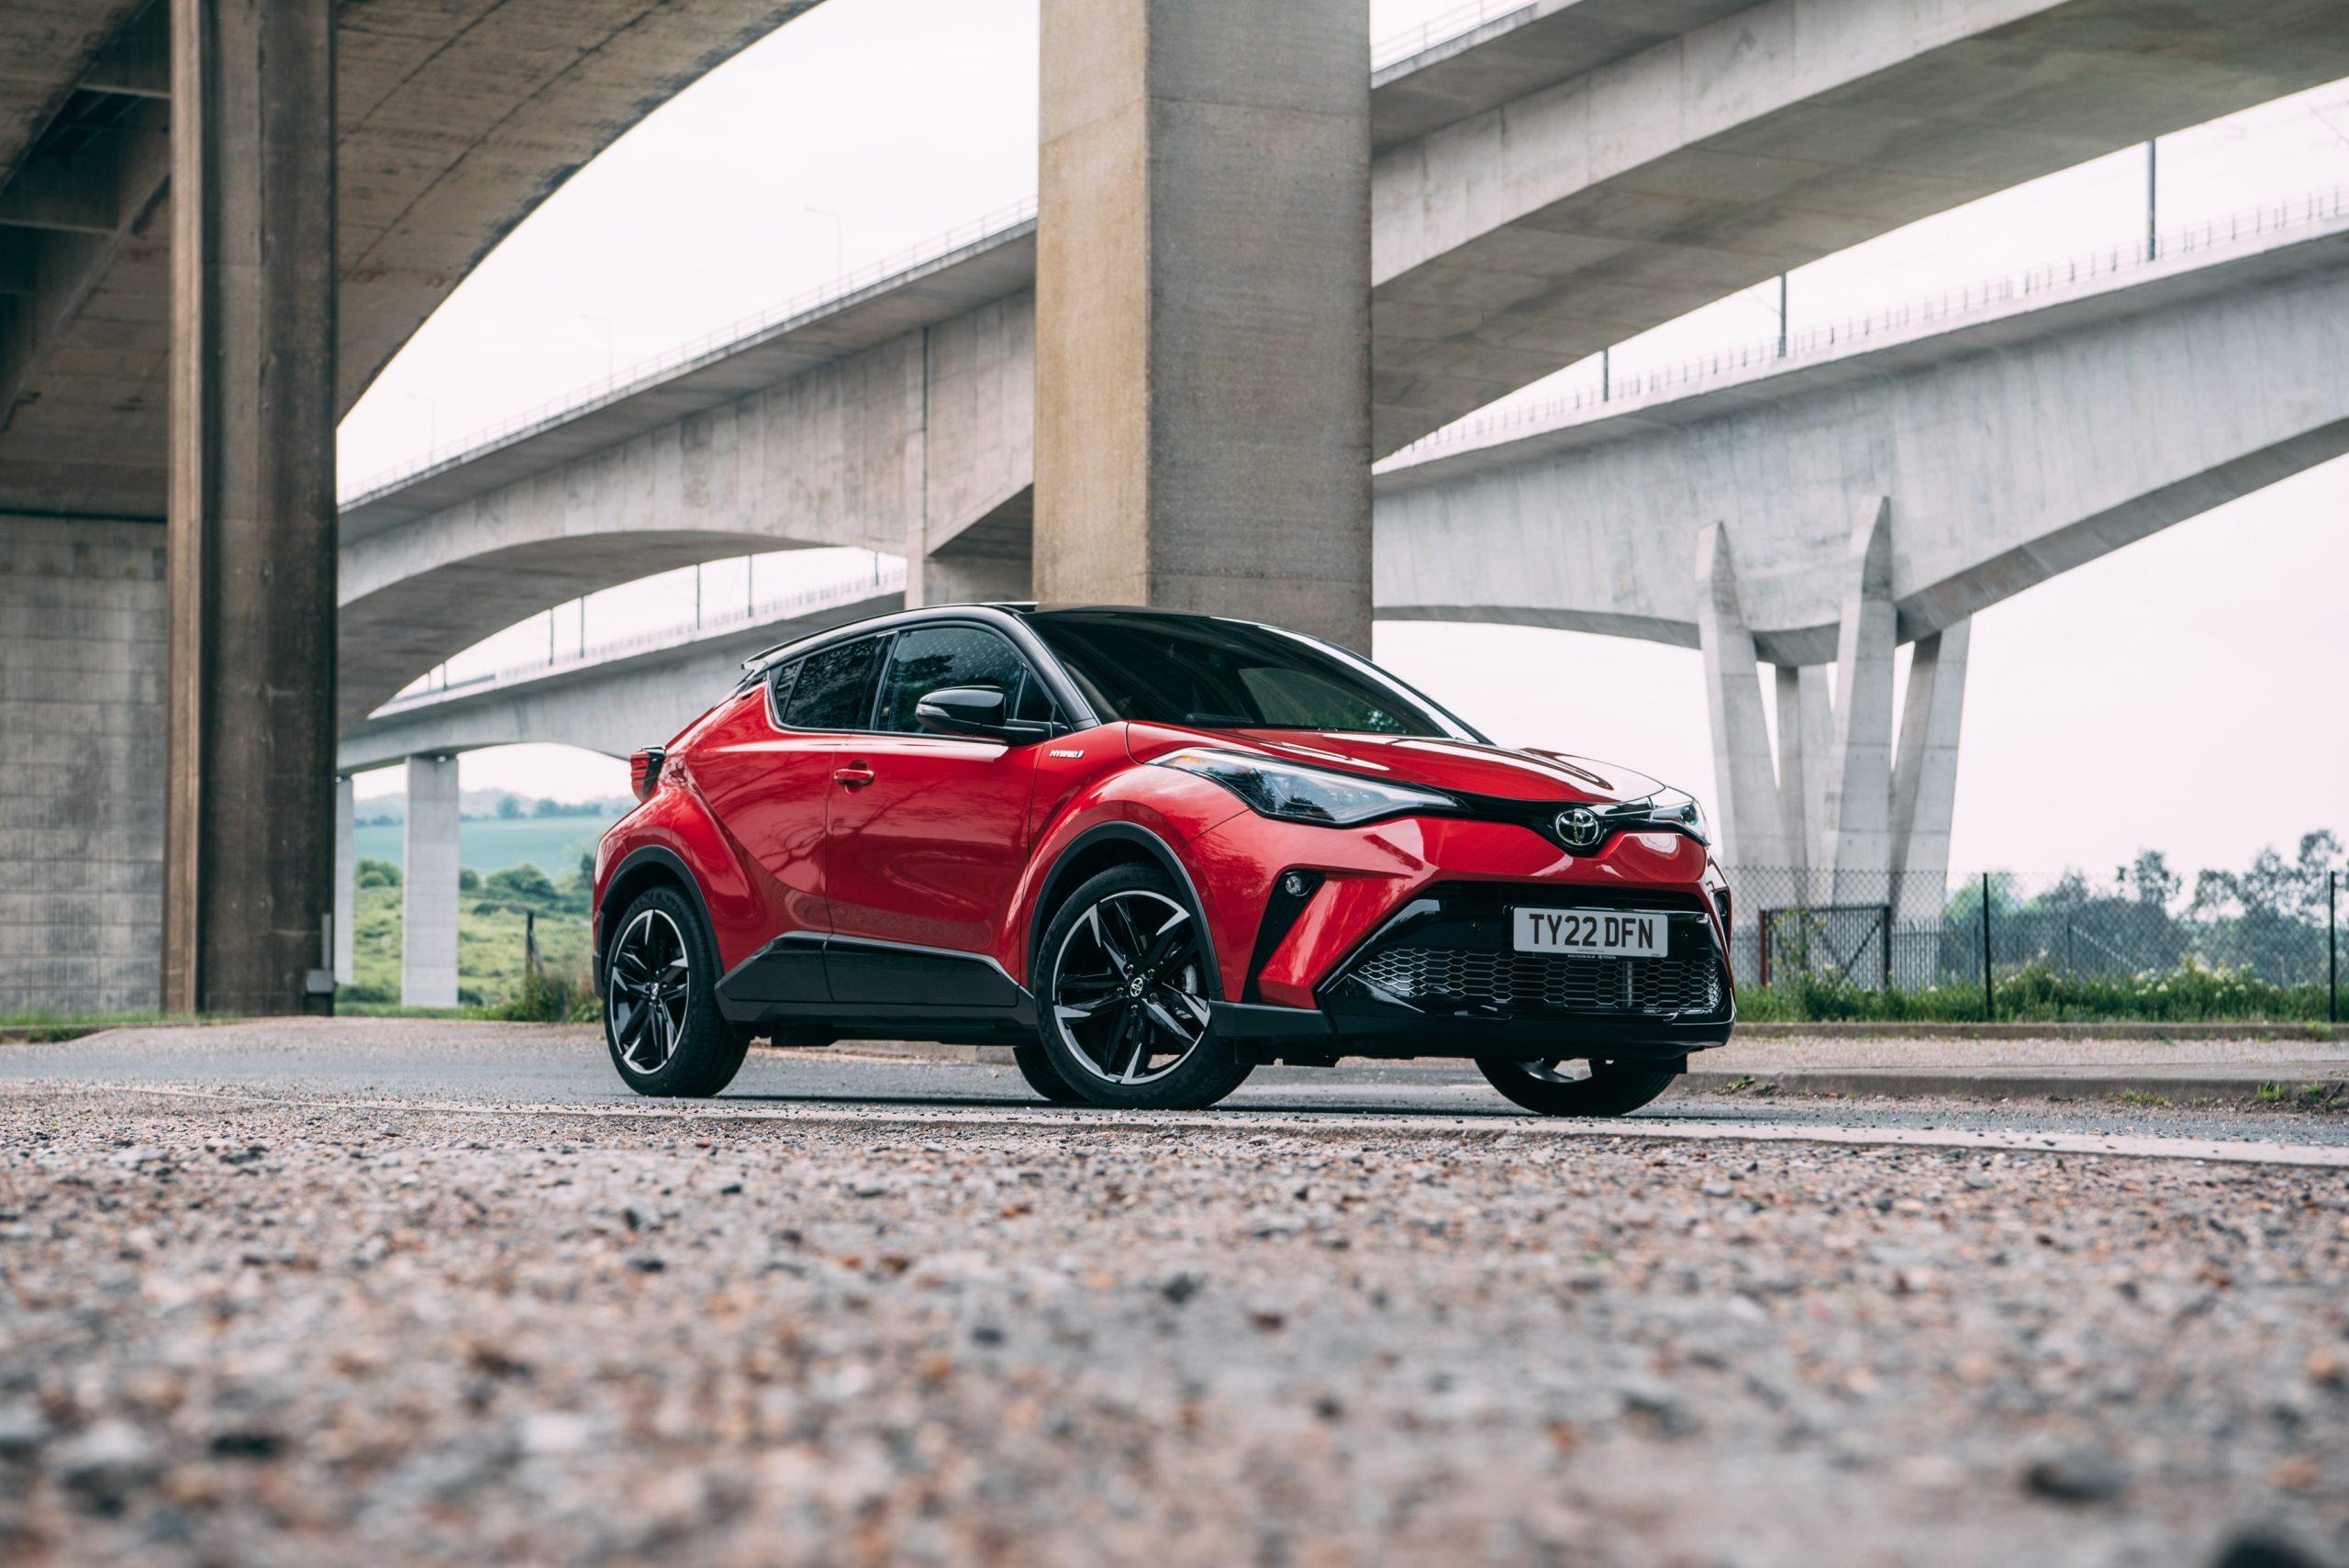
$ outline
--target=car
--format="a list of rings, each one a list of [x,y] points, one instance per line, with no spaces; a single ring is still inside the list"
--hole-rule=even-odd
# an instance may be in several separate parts
[[[734,690],[671,740],[630,759],[637,805],[600,840],[594,877],[594,965],[611,1058],[623,1081],[644,1095],[711,1095],[731,1082],[756,1037],[787,1047],[873,1038],[1007,1045],[1030,1086],[1051,1102],[1158,1110],[1206,1107],[1233,1092],[1258,1064],[1331,1065],[1342,1058],[1469,1058],[1509,1101],[1545,1115],[1623,1116],[1662,1095],[1695,1051],[1726,1044],[1734,1020],[1730,895],[1696,800],[1642,773],[1555,751],[1505,748],[1393,675],[1341,646],[1265,624],[1155,609],[956,604],[830,628],[748,659]]]

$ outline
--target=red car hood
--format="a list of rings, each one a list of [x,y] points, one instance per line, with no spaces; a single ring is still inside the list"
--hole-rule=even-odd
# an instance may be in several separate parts
[[[1657,780],[1619,766],[1548,751],[1514,750],[1471,742],[1354,733],[1286,729],[1210,730],[1137,722],[1130,727],[1129,743],[1134,756],[1141,762],[1189,744],[1262,753],[1337,771],[1478,795],[1526,801],[1600,804],[1641,798],[1663,787]]]

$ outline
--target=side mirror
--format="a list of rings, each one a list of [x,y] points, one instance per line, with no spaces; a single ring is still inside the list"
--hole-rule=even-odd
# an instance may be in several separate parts
[[[1011,721],[1005,717],[1006,697],[1001,690],[993,686],[948,687],[928,693],[917,705],[915,718],[923,729],[933,733],[993,740],[1016,744],[1044,739],[1052,732],[1050,725],[1030,721]]]

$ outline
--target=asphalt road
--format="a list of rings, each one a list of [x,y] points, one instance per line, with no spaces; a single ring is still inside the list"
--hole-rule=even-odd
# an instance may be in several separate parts
[[[394,1099],[422,1104],[675,1109],[635,1096],[616,1076],[595,1029],[414,1020],[343,1019],[124,1030],[56,1044],[0,1046],[0,1082],[161,1085],[223,1092]],[[2110,1099],[2009,1101],[1758,1097],[1680,1089],[1628,1120],[1657,1134],[1697,1128],[1753,1130],[1857,1126],[1896,1131],[2218,1140],[2349,1151],[2349,1114],[2165,1106]],[[1085,1115],[1043,1105],[1007,1064],[890,1059],[844,1048],[792,1051],[755,1049],[726,1095],[700,1108],[739,1112],[792,1107],[845,1112],[988,1110],[1063,1116]],[[1553,1127],[1505,1102],[1466,1062],[1396,1064],[1353,1062],[1332,1069],[1264,1068],[1209,1117],[1218,1120],[1265,1117],[1442,1117]]]

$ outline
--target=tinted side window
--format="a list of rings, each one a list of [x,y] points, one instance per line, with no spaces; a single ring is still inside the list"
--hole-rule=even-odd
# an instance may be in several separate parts
[[[804,660],[795,660],[777,666],[769,675],[772,710],[778,717],[785,713],[794,687],[794,682]]]
[[[1000,635],[974,627],[941,626],[914,628],[898,634],[884,682],[878,728],[886,730],[912,733],[920,729],[914,714],[921,697],[942,687],[992,686],[1005,694],[1007,713],[1017,706],[1026,669],[1017,651]]]
[[[880,639],[868,638],[817,651],[803,659],[783,710],[785,723],[793,728],[818,730],[856,729],[865,727],[874,666],[882,643]]]

